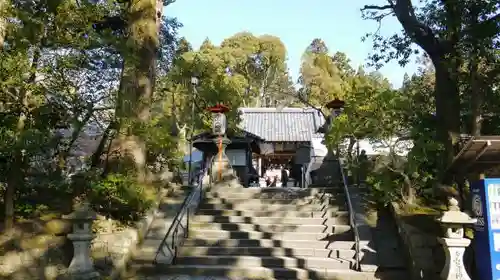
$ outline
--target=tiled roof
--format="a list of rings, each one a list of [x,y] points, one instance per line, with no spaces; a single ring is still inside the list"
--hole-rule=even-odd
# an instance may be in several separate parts
[[[313,136],[324,122],[323,116],[318,112],[311,108],[284,108],[280,110],[276,108],[240,108],[242,120],[242,129],[259,136],[269,142],[302,141],[310,141]]]

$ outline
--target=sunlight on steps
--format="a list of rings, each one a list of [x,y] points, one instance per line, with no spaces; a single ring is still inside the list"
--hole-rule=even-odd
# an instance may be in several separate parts
[[[342,189],[334,187],[328,188],[297,189],[291,188],[248,188],[219,186],[213,188],[205,194],[205,198],[199,207],[195,216],[191,217],[188,237],[183,243],[173,264],[158,264],[151,266],[150,276],[141,279],[283,279],[329,279],[346,280],[380,279],[372,272],[360,272],[353,270],[356,253],[354,249],[354,237],[350,226],[344,196]],[[393,278],[381,278],[388,280],[401,280],[396,274]]]

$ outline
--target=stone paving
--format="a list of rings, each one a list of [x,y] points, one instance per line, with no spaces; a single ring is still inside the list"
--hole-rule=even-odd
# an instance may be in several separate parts
[[[154,276],[145,278],[144,280],[240,280],[238,279],[223,277],[203,276],[197,276],[177,275],[171,275],[169,276]],[[245,280],[242,277],[241,280]]]

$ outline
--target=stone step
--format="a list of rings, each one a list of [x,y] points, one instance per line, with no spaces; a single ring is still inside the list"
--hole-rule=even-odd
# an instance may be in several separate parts
[[[238,199],[258,199],[297,200],[305,200],[313,198],[321,198],[326,197],[328,193],[332,196],[343,196],[345,193],[338,191],[318,191],[317,193],[311,192],[314,194],[305,193],[283,192],[268,192],[270,193],[262,192],[213,192],[209,191],[203,195],[207,198],[215,198]]]
[[[344,187],[340,185],[338,186],[333,186],[315,185],[309,185],[308,188],[312,194],[317,193],[332,193],[330,194],[339,193],[344,193]]]
[[[293,203],[289,204],[251,204],[247,203],[239,204],[230,204],[208,203],[204,203],[198,208],[201,210],[243,210],[266,211],[322,211],[327,209],[327,205],[314,204],[298,205]]]
[[[236,231],[246,231],[269,232],[285,232],[318,233],[323,233],[328,232],[329,227],[326,225],[317,224],[313,225],[308,224],[304,225],[298,224],[273,223],[269,224],[263,224],[241,223],[220,223],[190,222],[190,230],[213,230]]]
[[[302,206],[305,205],[309,205],[344,204],[346,201],[345,197],[342,193],[342,195],[332,195],[321,197],[309,197],[295,200],[291,199],[272,199],[262,198],[264,199],[256,198],[230,198],[232,197],[205,198],[202,203],[211,204],[219,204],[232,205],[236,204],[255,205],[298,205]]]
[[[300,257],[308,256],[310,257],[333,258],[337,258],[345,260],[353,259],[355,255],[355,250],[349,249],[330,249],[308,248],[299,248],[261,247],[216,247],[212,246],[202,247],[195,247],[183,246],[180,251],[180,256],[202,256],[206,255],[215,256],[237,255],[256,256],[277,256]]]
[[[200,209],[197,211],[197,215],[222,216],[232,216],[255,217],[275,217],[290,218],[295,217],[310,218],[321,218],[328,217],[334,215],[335,209],[328,211],[301,211],[285,210],[281,211],[273,210],[262,211],[250,210],[233,210],[217,209],[219,210],[211,209]]]
[[[309,189],[310,188],[287,187],[288,188],[278,187],[249,188],[219,187],[210,188],[210,192],[216,192],[237,193],[235,192],[241,193],[245,192],[246,193],[287,193],[308,194],[317,193],[317,190]]]
[[[169,225],[171,224],[172,218],[168,219],[154,219],[151,224],[146,234],[146,239],[150,238],[153,239],[162,239],[167,233],[169,229]]]
[[[329,225],[338,224],[347,225],[349,221],[348,212],[333,212],[332,217],[318,218],[314,218],[306,217],[308,218],[294,217],[263,217],[241,216],[221,216],[199,215],[194,216],[192,220],[194,222],[217,223],[246,223],[259,225],[264,224],[289,224],[312,225]]]
[[[349,269],[351,266],[351,262],[346,260],[342,260],[330,258],[312,257],[297,258],[291,257],[278,257],[256,256],[181,256],[176,258],[175,265],[208,265],[213,266],[226,265],[230,265],[234,267],[267,267],[290,268],[326,268]]]
[[[290,240],[308,240],[312,241],[323,240],[329,240],[337,237],[343,236],[347,237],[351,230],[349,226],[337,226],[331,230],[332,232],[315,233],[293,232],[271,232],[249,231],[212,230],[206,229],[190,229],[189,236],[193,238],[203,238],[238,239],[267,239]]]
[[[282,194],[287,193],[285,194],[308,195],[313,195],[318,193],[319,191],[315,189],[290,187],[285,188],[281,187],[246,188],[239,188],[225,187],[219,188],[215,187],[208,190],[207,193],[237,193],[260,194]]]
[[[224,193],[219,194],[209,193],[204,194],[204,202],[231,203],[247,203],[256,202],[274,204],[283,204],[298,203],[302,204],[309,203],[315,203],[320,204],[328,202],[328,198],[331,201],[345,201],[345,193],[331,194],[319,194],[315,196],[307,196],[298,198],[278,197],[274,198],[260,197],[249,197],[245,194],[237,193],[238,194]]]
[[[293,204],[300,205],[321,204],[328,201],[326,196],[323,198],[307,197],[299,199],[270,199],[262,198],[264,199],[256,198],[233,198],[215,197],[217,198],[210,197],[206,197],[202,203],[215,204],[249,204],[253,205],[270,204],[286,205]]]
[[[226,265],[174,265],[161,270],[166,274],[173,275],[208,276],[223,277],[226,279],[258,279],[260,280],[267,279],[322,280],[373,280],[377,279],[392,280],[400,280],[405,278],[399,278],[401,274],[391,277],[379,278],[379,276],[375,277],[375,273],[371,272],[359,272],[347,269],[313,268],[304,269],[296,268],[241,267],[235,267],[230,264]]]
[[[354,241],[350,240],[339,240],[327,241],[315,240],[317,241],[309,240],[284,240],[262,239],[231,239],[209,238],[195,238],[191,236],[184,242],[183,246],[188,247],[224,247],[228,248],[233,247],[244,247],[267,248],[299,248],[322,249],[344,249],[349,250],[354,248]]]

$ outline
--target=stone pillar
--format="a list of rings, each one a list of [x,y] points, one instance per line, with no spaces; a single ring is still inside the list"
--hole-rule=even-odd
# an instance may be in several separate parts
[[[262,157],[260,156],[259,155],[257,165],[257,169],[259,177],[262,177],[263,176],[262,171]]]
[[[445,230],[445,237],[439,238],[437,239],[444,247],[446,258],[444,267],[440,275],[443,280],[471,280],[466,271],[463,261],[463,257],[465,250],[470,244],[470,240],[464,237],[464,225],[469,224],[474,224],[477,220],[472,218],[467,214],[460,211],[457,199],[451,198],[449,202],[449,210],[443,213],[443,215],[437,220],[442,223]]]
[[[221,141],[219,137],[213,139],[213,141],[218,148],[221,143],[221,148],[215,156],[212,164],[211,173],[212,182],[217,183],[228,179],[234,177],[233,169],[232,169],[227,156],[225,152],[226,148],[231,142],[227,137],[223,136],[221,137]],[[221,170],[222,172],[221,176],[218,174]]]
[[[92,231],[92,224],[96,217],[96,213],[90,208],[88,204],[83,204],[72,213],[68,215],[63,216],[63,219],[71,220],[73,232],[68,234],[68,238],[73,242],[74,254],[68,269],[68,275],[70,279],[86,280],[89,279],[99,279],[100,277],[99,273],[95,271],[92,259],[90,254],[91,242],[94,238]]]

